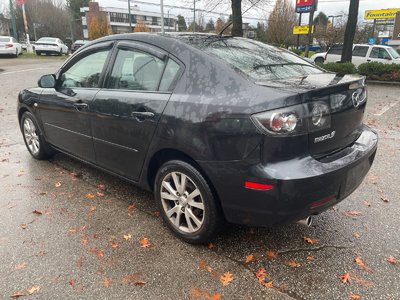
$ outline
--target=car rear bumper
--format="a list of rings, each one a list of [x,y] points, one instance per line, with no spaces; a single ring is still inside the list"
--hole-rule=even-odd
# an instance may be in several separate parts
[[[3,49],[5,48],[0,49],[0,55],[15,55],[16,51],[16,48],[12,47],[14,48],[9,48]]]
[[[352,145],[321,161],[309,156],[264,165],[260,164],[250,164],[243,161],[229,162],[199,162],[213,183],[220,200],[226,220],[233,223],[261,226],[268,226],[296,221],[313,214],[317,214],[340,202],[353,192],[361,183],[368,172],[373,162],[377,148],[378,139],[377,134],[365,125],[363,133]],[[255,182],[274,186],[269,190],[257,190],[244,188],[245,181]]]

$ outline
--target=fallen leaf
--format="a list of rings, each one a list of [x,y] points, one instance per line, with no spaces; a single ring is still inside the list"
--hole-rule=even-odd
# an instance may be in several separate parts
[[[397,261],[395,257],[393,256],[389,256],[387,259],[388,262],[394,265],[397,264]]]
[[[90,252],[94,254],[99,258],[100,258],[104,257],[104,253],[103,251],[96,248],[92,248],[91,250],[90,248]]]
[[[263,281],[266,276],[266,271],[265,269],[261,267],[256,273],[256,278],[260,280],[261,278]]]
[[[24,296],[26,296],[26,294],[22,292],[17,292],[15,293],[9,297],[13,298],[18,298]]]
[[[140,277],[141,273],[134,273],[136,274],[128,275],[123,277],[122,282],[125,284],[133,284],[138,281],[139,277]]]
[[[24,262],[19,264],[14,268],[17,270],[23,269],[28,265],[26,264],[28,263]]]
[[[343,274],[343,276],[342,274],[340,278],[343,283],[349,283],[350,278],[350,274],[347,272]]]
[[[111,285],[112,281],[112,279],[110,278],[105,278],[103,281],[103,286],[107,288]]]
[[[95,206],[91,206],[90,208],[90,212],[93,212],[97,210],[97,207]]]
[[[316,239],[312,239],[311,237],[303,237],[304,241],[307,243],[311,244],[312,245],[320,243],[318,242],[320,241]]]
[[[358,232],[354,232],[352,235],[357,238],[360,238],[360,234]]]
[[[206,267],[206,268],[209,273],[213,272],[212,271],[212,268],[209,266]]]
[[[103,197],[105,196],[105,194],[101,192],[97,192],[96,194],[98,195],[96,196]]]
[[[132,237],[132,235],[130,234],[126,234],[128,235],[123,235],[123,238],[126,240],[130,240]]]
[[[389,199],[385,197],[381,197],[381,200],[386,203],[390,202],[389,201]]]
[[[136,285],[143,285],[147,283],[143,281],[142,281],[137,281],[133,283]]]
[[[111,240],[111,246],[114,250],[115,249],[119,248],[119,244],[114,240]]]
[[[363,261],[362,257],[358,255],[357,257],[356,255],[355,261],[358,266],[362,269],[366,270],[367,271],[373,271],[368,267],[366,266],[364,261]]]
[[[90,193],[86,194],[85,197],[89,199],[93,199],[95,196],[94,194]]]
[[[210,300],[220,300],[221,298],[221,294],[220,293],[217,293],[213,294],[210,298]]]
[[[273,288],[273,281],[268,281],[270,282],[265,282],[263,285],[269,288]]]
[[[313,256],[307,256],[306,260],[307,259],[309,261],[314,261],[315,259],[315,257]]]
[[[149,248],[151,244],[150,243],[149,239],[147,238],[142,238],[144,239],[140,240],[140,244],[142,248]]]
[[[44,213],[42,211],[38,210],[34,210],[32,213],[39,215],[42,215]]]
[[[39,291],[40,290],[40,286],[36,285],[33,286],[29,289],[27,289],[27,293],[30,295],[34,293]]]
[[[371,207],[371,203],[367,201],[364,201],[364,205],[368,207]]]
[[[233,274],[229,272],[225,272],[220,278],[220,280],[224,287],[229,285],[233,280]]]
[[[136,208],[136,205],[134,204],[132,204],[128,206],[128,211],[130,211]]]
[[[105,189],[105,185],[103,184],[99,184],[98,183],[97,188],[104,190]]]
[[[291,260],[287,262],[287,265],[293,268],[297,268],[301,266],[301,264],[293,260]]]
[[[26,229],[27,228],[27,224],[22,224],[19,226],[23,229]]]
[[[278,256],[279,255],[275,252],[270,250],[266,252],[267,257],[270,259],[276,259]]]
[[[198,268],[199,270],[207,268],[206,267],[206,261],[202,260],[199,262]]]
[[[254,258],[253,255],[250,255],[246,256],[246,263],[248,263],[252,261],[253,261]]]
[[[353,300],[360,300],[361,299],[361,295],[357,294],[355,294],[351,293],[349,296],[350,299]]]
[[[61,186],[62,185],[61,182],[57,182],[56,184],[55,182],[55,187],[57,188]]]
[[[69,281],[69,285],[74,286],[75,284],[75,279],[71,278]]]
[[[346,216],[355,217],[361,216],[362,214],[361,212],[357,211],[349,211],[345,213]]]
[[[207,247],[209,248],[207,249],[211,249],[214,248],[214,244],[210,242]]]

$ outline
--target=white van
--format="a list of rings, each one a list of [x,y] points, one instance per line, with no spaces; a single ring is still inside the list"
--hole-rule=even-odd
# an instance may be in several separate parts
[[[400,55],[392,47],[379,45],[354,44],[353,47],[352,63],[356,66],[358,66],[363,63],[372,62],[379,62],[387,64],[395,63],[400,65]],[[329,49],[325,57],[324,63],[340,62],[343,46],[342,44],[336,44]]]

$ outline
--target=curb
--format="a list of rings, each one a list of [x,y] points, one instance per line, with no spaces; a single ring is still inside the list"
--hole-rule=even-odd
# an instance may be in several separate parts
[[[366,83],[369,84],[387,85],[394,86],[400,86],[400,82],[386,81],[371,80],[367,80]]]

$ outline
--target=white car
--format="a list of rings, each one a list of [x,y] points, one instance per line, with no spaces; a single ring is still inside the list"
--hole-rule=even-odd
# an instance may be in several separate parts
[[[22,47],[20,43],[14,38],[9,36],[0,36],[0,55],[4,54],[11,55],[17,57],[22,54]]]
[[[394,63],[396,64],[400,64],[400,56],[392,47],[380,45],[355,44],[353,47],[352,62],[357,67],[361,64],[371,62],[380,62],[386,64],[390,64]],[[341,62],[341,57],[343,46],[342,44],[338,44],[331,47],[328,51],[325,58],[325,63],[337,62]]]
[[[35,42],[35,51],[37,55],[41,55],[42,53],[47,54],[58,54],[56,55],[68,54],[69,49],[68,48],[63,42],[62,40],[58,38],[48,37],[44,37],[39,39],[39,40]]]
[[[310,59],[313,63],[318,64],[323,64],[325,60],[325,55],[326,57],[327,52],[319,52],[321,53],[317,53],[311,56]]]

